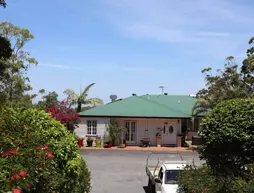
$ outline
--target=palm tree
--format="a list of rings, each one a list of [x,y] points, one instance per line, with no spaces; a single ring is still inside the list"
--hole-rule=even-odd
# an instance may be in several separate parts
[[[90,105],[94,106],[98,105],[103,104],[103,101],[101,99],[97,98],[87,98],[89,89],[94,85],[96,84],[94,83],[93,83],[89,85],[82,91],[84,92],[80,92],[80,95],[76,94],[74,90],[72,89],[66,89],[63,93],[67,95],[67,101],[70,106],[77,105],[77,112],[81,112],[82,106],[83,105]]]
[[[204,115],[208,113],[212,108],[213,105],[207,100],[202,98],[198,98],[192,109],[192,116],[195,117],[200,115]]]

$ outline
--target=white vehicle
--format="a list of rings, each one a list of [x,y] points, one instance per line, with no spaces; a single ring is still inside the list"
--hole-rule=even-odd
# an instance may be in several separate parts
[[[151,155],[156,154],[162,154],[153,152],[147,157],[146,169],[146,173],[148,177],[148,188],[150,193],[176,193],[178,188],[178,185],[176,179],[180,171],[184,169],[184,168],[187,164],[188,163],[184,162],[181,155],[177,153],[173,153],[178,155],[180,155],[179,156],[181,160],[173,160],[177,157],[171,153],[167,153],[165,158],[163,159],[158,158],[157,163],[153,164],[150,164]]]

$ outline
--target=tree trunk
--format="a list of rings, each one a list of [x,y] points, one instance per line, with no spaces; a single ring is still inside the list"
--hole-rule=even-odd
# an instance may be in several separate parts
[[[81,108],[82,104],[80,103],[78,103],[77,111],[78,113],[81,112]]]

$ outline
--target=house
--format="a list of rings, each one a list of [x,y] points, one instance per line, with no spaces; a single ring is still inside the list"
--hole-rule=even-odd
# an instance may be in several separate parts
[[[80,136],[90,136],[92,137],[99,136],[103,137],[107,129],[107,124],[109,124],[111,119],[117,121],[119,126],[123,126],[128,130],[125,134],[125,138],[128,145],[140,145],[142,138],[151,138],[151,145],[156,145],[156,135],[158,132],[161,136],[161,142],[163,146],[175,146],[177,143],[177,135],[182,133],[187,129],[189,129],[188,138],[191,138],[192,136],[197,134],[197,131],[201,117],[195,118],[195,121],[192,120],[192,109],[197,99],[189,95],[146,95],[138,96],[134,94],[130,97],[113,101],[107,104],[96,107],[79,113],[81,121],[78,128],[76,129],[76,133]]]

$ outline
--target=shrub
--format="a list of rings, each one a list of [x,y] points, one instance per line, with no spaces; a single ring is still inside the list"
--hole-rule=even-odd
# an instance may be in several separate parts
[[[247,180],[239,177],[235,179],[231,180],[228,180],[228,179],[221,176],[218,176],[213,173],[212,170],[205,166],[200,167],[196,168],[192,166],[187,166],[180,174],[178,178],[179,188],[178,192],[181,193],[253,193],[254,191],[254,177],[252,173],[250,176],[250,171],[247,171],[246,174],[249,173],[249,179]]]
[[[31,109],[23,111],[8,109],[6,110],[0,110],[0,139],[1,143],[0,150],[0,192],[5,192],[17,190],[22,190],[22,193],[30,192],[43,193],[50,193],[55,192],[68,193],[66,192],[79,193],[90,192],[90,174],[83,159],[78,151],[77,144],[74,134],[69,132],[61,123],[50,117],[48,113],[35,109]]]
[[[203,166],[199,168],[196,168],[192,166],[187,166],[180,174],[178,178],[179,188],[178,192],[183,193],[181,192],[188,193],[216,193],[220,192],[221,186],[221,184],[212,173],[206,166]]]
[[[231,178],[240,177],[243,175],[243,169],[245,165],[254,163],[254,99],[235,99],[233,100],[223,101],[216,106],[203,120],[198,134],[201,138],[203,143],[199,149],[199,153],[201,154],[201,158],[205,159],[207,163],[213,170],[215,172]]]
[[[68,104],[66,102],[62,101],[59,105],[54,105],[49,108],[45,109],[45,111],[50,113],[52,117],[61,122],[69,131],[73,132],[76,127],[78,127],[78,123],[80,122],[79,116],[78,114],[74,109],[70,108],[67,107]]]

